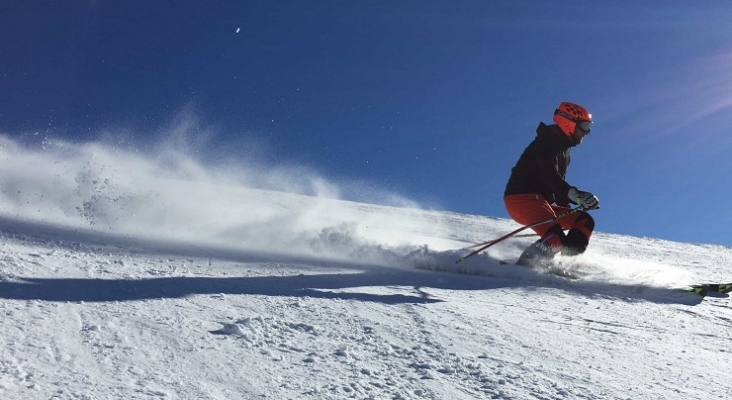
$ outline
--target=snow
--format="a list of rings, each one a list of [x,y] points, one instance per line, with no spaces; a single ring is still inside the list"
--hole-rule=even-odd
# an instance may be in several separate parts
[[[691,283],[730,281],[731,248],[597,233],[585,255],[558,262],[582,276],[577,282],[510,265],[498,265],[494,259],[514,259],[534,238],[526,235],[512,239],[460,264],[455,264],[467,245],[495,238],[518,227],[505,219],[337,200],[337,185],[302,171],[293,171],[299,194],[282,192],[279,178],[286,172],[202,165],[180,154],[154,157],[96,144],[47,143],[37,150],[2,137],[0,219],[0,399],[695,399],[724,398],[732,393],[727,367],[732,360],[732,304],[726,294],[703,298],[677,289]],[[595,214],[600,230],[603,210]]]

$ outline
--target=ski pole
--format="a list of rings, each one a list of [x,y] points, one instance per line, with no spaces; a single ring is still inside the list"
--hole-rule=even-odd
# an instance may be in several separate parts
[[[475,250],[469,254],[457,260],[455,264],[462,262],[466,259],[510,237],[527,229],[559,220],[568,216],[575,212],[583,210],[583,207],[580,206],[564,213],[558,216],[542,221],[526,225],[496,239],[483,243],[481,247]],[[472,246],[473,247],[480,245],[479,243],[478,245]]]

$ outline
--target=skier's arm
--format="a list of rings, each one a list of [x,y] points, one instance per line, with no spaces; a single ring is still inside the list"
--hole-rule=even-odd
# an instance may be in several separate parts
[[[549,188],[555,195],[555,202],[559,205],[567,205],[571,202],[574,203],[567,195],[572,186],[568,183],[565,180],[558,171],[558,160],[556,155],[552,154],[553,155],[538,155],[536,159],[539,166],[539,170],[541,174],[541,178],[545,186]]]

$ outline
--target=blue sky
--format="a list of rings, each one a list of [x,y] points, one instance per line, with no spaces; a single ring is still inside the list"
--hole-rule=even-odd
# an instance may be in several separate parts
[[[607,2],[553,1],[185,1],[169,2],[88,0],[63,2],[9,0],[0,5],[0,132],[19,138],[41,135],[81,142],[98,140],[101,132],[127,132],[125,140],[143,148],[154,140],[154,135],[182,114],[194,115],[207,138],[200,154],[205,162],[251,156],[266,164],[294,164],[306,166],[333,180],[358,180],[391,190],[432,207],[455,212],[507,217],[501,197],[512,165],[532,138],[539,121],[550,122],[554,108],[563,100],[583,104],[596,120],[591,134],[573,153],[567,181],[600,197],[602,208],[594,213],[599,231],[732,246],[729,177],[732,173],[732,109],[732,2],[705,0],[703,8],[686,1]]]

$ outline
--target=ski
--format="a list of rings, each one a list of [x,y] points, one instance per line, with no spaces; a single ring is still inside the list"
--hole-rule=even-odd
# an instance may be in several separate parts
[[[732,292],[732,283],[709,283],[707,284],[701,284],[691,285],[684,290],[688,292],[693,292],[698,294],[703,297],[710,293],[719,293],[724,294]]]

